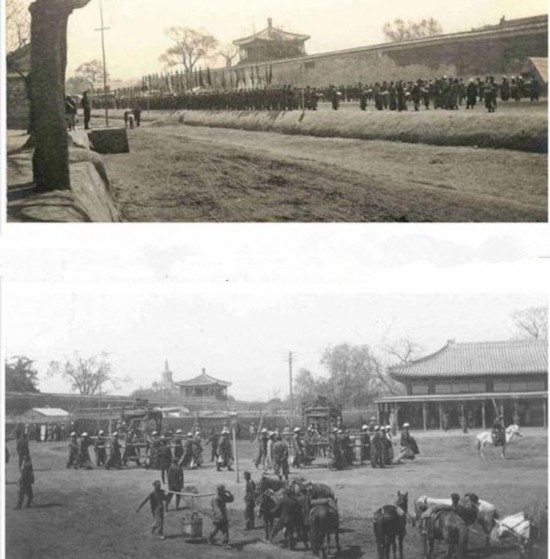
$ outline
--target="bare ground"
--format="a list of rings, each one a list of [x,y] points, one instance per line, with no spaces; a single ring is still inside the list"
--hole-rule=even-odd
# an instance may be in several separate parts
[[[547,155],[516,151],[434,146],[393,142],[314,137],[214,128],[204,128],[165,124],[161,126],[146,126],[129,131],[131,151],[130,155],[111,155],[106,157],[107,167],[124,220],[136,222],[234,222],[252,221],[337,222],[404,221],[474,222],[547,221]]]
[[[165,542],[150,537],[150,513],[146,507],[137,515],[134,509],[148,493],[158,473],[134,467],[120,471],[90,470],[65,470],[66,443],[30,443],[35,471],[35,508],[14,511],[17,478],[14,442],[9,445],[12,459],[6,468],[6,555],[7,559],[120,558],[144,559],[169,556],[214,559],[237,557],[246,559],[311,557],[300,545],[294,553],[280,548],[280,538],[272,545],[263,542],[263,529],[244,532],[243,482],[236,483],[234,472],[217,473],[209,462],[201,470],[186,472],[186,483],[198,487],[201,492],[212,491],[216,484],[223,483],[235,494],[235,503],[230,505],[231,548],[187,543],[181,536],[181,520],[184,512],[170,511],[165,518]],[[341,517],[341,559],[373,558],[375,554],[371,515],[380,505],[393,502],[398,489],[409,491],[410,509],[414,500],[421,495],[447,496],[452,492],[475,491],[481,498],[497,504],[501,517],[523,510],[541,511],[547,503],[548,474],[547,461],[547,430],[526,428],[524,438],[509,448],[509,460],[500,461],[496,449],[489,449],[486,462],[480,460],[474,448],[475,434],[462,435],[456,432],[418,434],[421,453],[416,462],[379,470],[364,466],[338,472],[330,471],[322,464],[290,473],[332,485],[337,495]],[[409,525],[405,545],[405,559],[421,558],[421,544],[417,529]],[[256,479],[259,474],[251,465],[255,446],[243,441],[239,446],[240,470],[250,469]],[[471,531],[468,558],[482,558],[483,537],[476,531]],[[504,547],[492,549],[492,556],[502,559],[518,559],[518,550]],[[208,499],[199,501],[199,508],[204,514],[204,532],[211,530]],[[538,543],[534,559],[547,557],[546,548]],[[441,557],[445,550],[439,544],[437,557]]]

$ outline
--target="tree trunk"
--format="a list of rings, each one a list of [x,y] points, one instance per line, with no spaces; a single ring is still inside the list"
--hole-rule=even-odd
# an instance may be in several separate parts
[[[33,158],[33,174],[36,187],[42,190],[65,190],[70,189],[67,125],[65,115],[64,90],[67,55],[67,25],[69,16],[74,8],[80,8],[87,4],[89,0],[72,1],[48,0],[37,0],[30,6],[31,18],[31,102],[34,122],[35,150]]]

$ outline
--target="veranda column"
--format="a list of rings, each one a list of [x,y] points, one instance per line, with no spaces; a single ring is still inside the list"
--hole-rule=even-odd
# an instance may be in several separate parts
[[[422,402],[422,406],[423,424],[423,430],[426,431],[427,429],[427,411],[426,402]]]
[[[485,429],[486,429],[486,413],[485,402],[483,399],[482,404],[482,428]]]

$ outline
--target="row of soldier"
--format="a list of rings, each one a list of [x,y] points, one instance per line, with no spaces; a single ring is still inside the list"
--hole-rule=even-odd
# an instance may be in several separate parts
[[[242,110],[267,111],[317,110],[320,101],[330,102],[333,109],[337,110],[341,103],[358,103],[360,110],[366,110],[370,101],[377,110],[406,111],[410,103],[415,110],[431,108],[455,110],[464,105],[468,108],[473,108],[477,101],[495,104],[498,97],[503,101],[519,101],[524,98],[534,101],[539,99],[541,85],[535,76],[527,79],[520,76],[508,78],[504,75],[499,83],[493,76],[472,78],[468,80],[456,77],[443,76],[437,79],[418,79],[414,81],[398,80],[379,81],[368,84],[359,83],[347,86],[306,87],[304,88],[288,85],[238,90],[204,90],[177,95],[150,97],[146,99],[117,99],[117,107],[126,108],[130,106],[155,110]]]
[[[334,427],[326,437],[319,433],[315,426],[311,425],[304,431],[297,426],[292,433],[281,433],[277,430],[271,431],[263,427],[258,437],[258,449],[254,464],[265,472],[270,470],[281,479],[288,479],[290,457],[292,456],[291,466],[298,469],[308,465],[317,457],[329,455],[331,468],[339,470],[352,466],[358,459],[360,466],[370,461],[372,468],[383,468],[392,464],[394,460],[393,440],[390,425],[380,426],[372,418],[368,425],[363,425],[358,436],[352,437],[349,429]],[[418,450],[416,442],[409,432],[409,423],[404,423],[402,429],[400,440],[400,450],[396,462],[400,464],[402,460],[414,460]]]

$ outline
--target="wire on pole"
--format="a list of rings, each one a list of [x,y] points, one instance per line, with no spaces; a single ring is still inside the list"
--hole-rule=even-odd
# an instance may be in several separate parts
[[[103,56],[103,80],[104,88],[103,86],[104,100],[105,118],[106,126],[109,126],[108,108],[107,87],[107,75],[106,58],[104,36],[104,31],[111,29],[104,26],[103,12],[102,7],[102,1],[100,0],[99,7],[100,5],[100,17],[101,27],[94,31],[101,31],[102,54]]]

